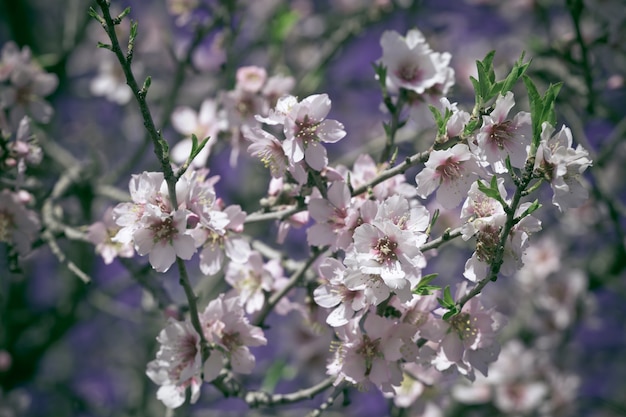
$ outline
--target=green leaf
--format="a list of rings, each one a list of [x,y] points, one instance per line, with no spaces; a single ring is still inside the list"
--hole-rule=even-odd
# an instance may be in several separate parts
[[[447,320],[456,315],[461,311],[458,309],[459,308],[455,306],[451,308],[450,307],[449,311],[444,314],[442,318],[444,319],[442,320]]]
[[[504,83],[503,81],[499,81],[493,84],[492,84],[491,88],[489,92],[489,97],[495,97],[502,93],[502,87]]]
[[[426,285],[424,286],[415,288],[413,291],[414,294],[424,296],[431,295],[435,292],[441,289],[441,287],[437,286]]]
[[[115,25],[119,25],[124,17],[128,15],[130,12],[131,8],[129,7],[128,7],[121,12],[117,17],[112,19],[113,24]]]
[[[521,214],[520,219],[524,218],[531,214],[542,206],[537,199]]]
[[[98,48],[106,49],[111,50],[112,50],[112,46],[109,44],[107,44],[100,42],[97,43]]]
[[[493,184],[491,184],[488,188],[481,180],[477,180],[478,184],[479,191],[480,191],[487,196],[491,198],[499,201],[501,198],[499,191],[497,188],[497,183],[495,189],[493,188]],[[493,180],[497,177],[493,176],[492,178]]]
[[[129,43],[135,42],[134,41],[137,35],[138,23],[137,21],[132,21],[130,31],[129,39]]]
[[[435,279],[439,275],[436,273],[432,273],[434,274],[429,274],[425,276],[421,279],[416,287],[412,292],[419,295],[430,295],[435,291],[440,289],[440,287],[436,286],[429,285],[430,282]]]
[[[512,89],[513,86],[525,73],[530,64],[530,61],[526,63],[522,63],[525,56],[525,52],[522,53],[518,61],[514,65],[511,71],[508,75],[503,82],[501,89],[500,94],[504,94]]]
[[[191,137],[192,141],[191,155],[192,155],[196,152],[198,145],[198,140],[196,135],[192,133]]]
[[[130,13],[131,9],[130,5],[129,7],[126,7],[117,17],[117,19],[121,20],[122,19]]]
[[[102,16],[99,15],[95,9],[92,8],[94,7],[89,7],[88,12],[89,16],[90,16],[102,24],[106,24]]]
[[[556,123],[556,117],[554,109],[554,105],[559,92],[562,86],[562,83],[555,84],[550,84],[544,96],[543,101],[542,117],[541,124],[544,122],[549,122],[553,127]]]
[[[470,119],[470,120],[466,125],[464,129],[464,135],[470,135],[482,125],[482,119],[480,118],[476,118],[474,119]]]
[[[523,80],[528,93],[531,117],[532,133],[533,138],[532,141],[532,146],[535,150],[539,144],[541,132],[541,124],[540,120],[543,113],[543,101],[537,90],[537,89],[532,80],[527,75],[523,75]]]
[[[147,76],[144,82],[142,89],[142,91],[147,92],[149,88],[151,85],[151,76]]]
[[[451,294],[450,286],[449,285],[445,287],[444,292],[444,302],[445,302],[447,306],[454,306],[455,304],[454,300]]]
[[[376,78],[379,82],[383,91],[386,91],[386,80],[387,68],[381,63],[374,63],[372,65],[375,72]]]
[[[473,86],[477,98],[482,96],[480,93],[480,89],[478,80],[472,76],[470,76],[470,80]]]
[[[421,286],[427,285],[428,284],[438,276],[438,273],[431,273],[433,274],[429,274],[422,277],[418,284],[418,287]]]

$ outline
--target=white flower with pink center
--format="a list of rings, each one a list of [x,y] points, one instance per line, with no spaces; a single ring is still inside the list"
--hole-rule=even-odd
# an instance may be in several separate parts
[[[347,250],[352,243],[352,230],[356,225],[358,213],[351,205],[352,199],[349,188],[345,182],[337,181],[328,186],[327,198],[313,197],[309,200],[308,208],[310,216],[317,222],[307,229],[307,242],[312,246],[319,246],[321,247],[329,245],[332,251],[339,249]]]
[[[134,232],[143,226],[141,222],[147,205],[152,205],[159,208],[163,211],[168,212],[171,208],[163,173],[157,172],[144,172],[141,174],[136,174],[132,175],[129,185],[129,189],[132,202],[118,204],[113,210],[113,216],[117,225],[121,227],[119,231],[113,240],[117,242],[124,243],[132,242]]]
[[[419,249],[420,242],[423,242],[422,237],[407,230],[403,230],[387,219],[386,221],[375,221],[371,224],[363,224],[355,229],[353,250],[346,257],[346,265],[361,273],[352,276],[358,280],[346,281],[346,285],[351,289],[359,289],[360,285],[372,286],[372,278],[380,284],[379,279],[402,300],[408,301],[411,297],[411,288],[421,274],[421,269],[425,267],[426,261]]]
[[[113,216],[112,208],[108,208],[104,214],[101,221],[96,222],[89,226],[87,233],[87,238],[91,243],[95,245],[95,250],[103,259],[105,264],[111,264],[116,257],[123,257],[128,258],[134,256],[134,250],[133,245],[129,242],[123,243],[119,242],[115,242],[111,239],[116,235],[120,228],[114,221]]]
[[[235,262],[244,263],[248,261],[251,251],[248,241],[241,237],[239,233],[243,231],[243,225],[246,215],[238,205],[231,205],[224,209],[223,212],[228,220],[222,229],[216,229],[209,227],[202,227],[195,233],[196,241],[202,248],[200,255],[200,270],[207,275],[212,275],[217,273],[221,268],[224,263],[226,257]]]
[[[394,321],[369,313],[363,323],[363,330],[361,330],[357,320],[353,320],[345,326],[337,330],[340,342],[335,345],[335,357],[327,368],[329,374],[337,377],[336,384],[344,380],[365,388],[372,384],[385,392],[393,392],[393,385],[399,385],[402,380],[402,374],[399,363],[402,358],[401,350],[404,344],[403,337],[408,336],[401,332],[406,328],[398,326]]]
[[[387,69],[387,83],[393,88],[401,88],[412,91],[418,94],[424,94],[426,90],[446,81],[448,65],[450,60],[450,54],[433,52],[421,32],[416,29],[408,30],[406,38],[394,31],[385,31],[381,38],[381,43],[383,55],[380,61]]]
[[[252,93],[256,93],[260,91],[267,79],[267,73],[265,69],[257,66],[245,66],[237,69],[236,76],[236,84],[235,88],[241,90]]]
[[[334,308],[325,321],[331,326],[336,327],[345,325],[354,317],[356,313],[365,309],[369,305],[363,292],[349,289],[344,282],[346,274],[350,272],[341,262],[333,258],[327,258],[319,265],[319,272],[322,283],[313,293],[314,301],[323,308]]]
[[[186,211],[177,210],[171,214],[165,213],[148,204],[142,220],[143,225],[132,235],[138,255],[144,256],[148,254],[150,263],[157,272],[166,272],[176,260],[176,256],[186,260],[190,260],[196,250],[195,242],[191,235],[186,234],[187,216]]]
[[[457,103],[452,103],[445,97],[440,99],[440,104],[443,110],[448,110],[452,112],[452,114],[448,120],[446,124],[446,139],[454,138],[461,135],[470,119],[470,114],[463,110],[458,109]]]
[[[493,214],[483,217],[478,217],[463,225],[463,240],[469,240],[472,236],[476,236],[476,249],[472,256],[466,263],[463,275],[471,281],[477,281],[486,278],[492,263],[495,259],[500,246],[500,235],[506,222],[506,214],[496,207],[496,202],[491,202],[494,208]],[[541,230],[541,222],[531,215],[527,215],[513,226],[505,243],[501,267],[499,272],[506,276],[511,276],[523,266],[522,255],[527,247],[530,234]],[[515,214],[516,218],[521,216],[532,204],[527,202],[520,205]],[[485,203],[482,208],[489,206]],[[485,214],[489,213],[488,208]]]
[[[59,81],[55,74],[44,72],[32,59],[29,47],[23,47],[21,52],[15,43],[9,42],[3,46],[0,64],[0,81],[8,80],[8,83],[0,85],[0,108],[8,111],[9,119],[13,128],[17,129],[21,120],[28,115],[37,122],[48,123],[54,112],[52,106],[42,98],[48,96],[57,88]]]
[[[278,260],[269,260],[265,264],[259,252],[252,252],[249,257],[247,263],[240,263],[232,262],[228,264],[225,275],[225,279],[233,288],[234,292],[236,292],[247,313],[251,314],[262,309],[265,298],[265,293],[274,289],[277,282],[283,279],[283,270]]]
[[[432,151],[424,169],[416,175],[417,193],[424,199],[437,190],[436,199],[444,208],[451,209],[456,207],[463,200],[471,186],[478,178],[485,175],[484,170],[480,167],[476,158],[470,151],[467,145],[457,144],[448,149]]]
[[[208,137],[210,138],[204,147],[192,162],[192,166],[197,167],[201,167],[205,166],[211,151],[211,147],[217,142],[217,138],[220,132],[227,130],[227,124],[224,115],[218,111],[217,102],[208,98],[202,102],[199,112],[189,107],[179,107],[174,110],[171,118],[173,127],[177,131],[186,137],[176,144],[172,149],[171,153],[173,161],[179,164],[183,164],[191,154],[192,142],[191,136],[195,135],[199,142]]]
[[[439,344],[433,364],[440,372],[454,366],[463,375],[473,381],[475,377],[474,370],[479,370],[485,377],[488,373],[488,365],[496,360],[500,351],[500,347],[496,339],[497,332],[504,324],[504,318],[492,309],[485,309],[480,302],[479,297],[474,297],[467,302],[459,313],[447,319],[448,330]],[[460,298],[465,292],[466,287],[465,283],[460,285],[457,290],[456,299]]]
[[[588,152],[578,144],[576,149],[572,149],[572,137],[570,129],[563,126],[559,132],[553,135],[555,129],[545,122],[542,126],[541,140],[537,150],[535,162],[535,172],[542,176],[550,185],[553,191],[553,203],[562,211],[574,207],[579,207],[588,198],[588,190],[584,187],[582,174],[592,163],[588,156]]]
[[[294,164],[303,160],[314,170],[319,171],[325,168],[328,162],[326,149],[321,143],[335,143],[344,137],[346,133],[342,124],[336,120],[326,119],[331,107],[331,102],[327,94],[319,94],[310,96],[291,106],[289,113],[285,119],[284,132],[286,139],[283,143],[283,148],[291,163]]]
[[[423,233],[429,225],[430,221],[430,214],[427,209],[416,201],[411,202],[402,196],[396,195],[384,200],[378,207],[375,219],[377,221],[389,220],[402,230],[407,230],[413,233],[416,239],[415,243],[418,245],[425,243],[427,236]]]
[[[181,406],[185,400],[187,387],[191,389],[190,402],[194,403],[198,400],[200,393],[201,377],[203,369],[199,336],[189,321],[178,321],[170,319],[167,326],[162,330],[157,338],[160,346],[155,359],[148,364],[146,373],[151,380],[160,386],[157,392],[157,398],[171,409]]]
[[[251,142],[247,149],[250,154],[261,159],[266,168],[269,168],[273,178],[279,178],[283,176],[287,168],[288,161],[284,151],[282,143],[273,135],[258,127],[253,127],[244,131],[244,137]]]
[[[496,101],[494,109],[489,115],[483,116],[483,124],[476,136],[476,142],[469,141],[473,151],[491,165],[495,173],[503,173],[507,172],[505,161],[508,156],[512,166],[518,168],[524,167],[530,145],[532,132],[530,112],[518,112],[512,120],[507,119],[508,114],[515,104],[512,92],[507,92],[505,96],[500,95]]]
[[[200,319],[208,342],[218,344],[221,349],[212,351],[212,354],[220,355],[216,352],[224,352],[229,360],[233,371],[239,373],[249,374],[253,369],[255,364],[255,358],[250,351],[249,347],[265,345],[267,341],[261,328],[250,325],[248,320],[245,316],[241,302],[237,297],[226,297],[222,294],[217,298],[211,301],[202,314]]]
[[[489,197],[478,189],[478,181],[472,184],[468,193],[468,197],[463,204],[460,219],[465,220],[485,218],[496,215],[506,215],[502,204],[495,199]],[[505,199],[507,194],[504,184],[504,178],[497,178],[497,184],[499,192],[503,199]],[[484,180],[479,180],[485,187],[490,188],[489,184]],[[469,236],[474,234],[471,230],[467,232]],[[471,228],[471,221],[466,224]]]

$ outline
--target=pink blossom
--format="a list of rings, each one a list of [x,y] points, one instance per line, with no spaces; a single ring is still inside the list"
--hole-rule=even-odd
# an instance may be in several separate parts
[[[475,218],[463,226],[463,239],[468,240],[473,234],[477,237],[476,249],[471,258],[466,262],[464,276],[471,281],[475,281],[485,278],[500,246],[500,237],[501,231],[506,222],[506,215],[498,209],[495,213],[488,216]],[[511,229],[505,244],[500,272],[504,275],[511,276],[523,266],[522,257],[524,251],[528,245],[528,239],[531,234],[541,230],[541,222],[531,215],[527,215],[517,222]],[[516,211],[515,216],[520,217],[532,203],[522,203]],[[491,203],[496,207],[495,203]]]
[[[327,367],[329,375],[337,376],[336,384],[344,380],[366,388],[370,383],[376,386],[384,392],[393,392],[393,385],[399,385],[402,380],[402,375],[398,361],[402,358],[401,349],[403,342],[399,328],[393,321],[373,314],[368,314],[363,323],[363,331],[358,327],[358,322],[353,320],[345,326],[337,330],[340,341],[336,346],[334,359]]]
[[[227,298],[222,294],[217,298],[211,301],[202,314],[201,321],[205,332],[205,336],[209,342],[218,344],[227,356],[234,372],[248,374],[252,371],[255,364],[255,357],[249,352],[249,347],[265,345],[267,341],[261,328],[250,325],[248,320],[245,316],[241,302],[236,296]]]
[[[446,80],[446,71],[450,58],[448,53],[441,54],[432,51],[421,32],[416,29],[408,30],[406,38],[394,31],[385,31],[381,38],[381,44],[383,51],[381,62],[387,69],[388,84],[396,88],[402,88],[413,91],[418,94],[422,94],[428,89]]]
[[[582,174],[591,164],[587,151],[578,144],[577,149],[572,149],[572,137],[570,129],[564,126],[553,136],[554,128],[547,123],[542,124],[541,142],[538,147],[535,162],[535,171],[549,182],[553,192],[553,204],[563,211],[569,208],[578,207],[587,199],[588,193],[584,186]]]
[[[154,206],[147,206],[146,211],[142,220],[143,226],[134,232],[133,237],[137,253],[142,256],[148,254],[150,263],[157,272],[166,272],[176,260],[176,257],[187,260],[191,259],[196,250],[194,239],[188,234],[186,234],[186,222],[187,212],[176,210],[170,215],[160,212],[160,210],[154,210]]]
[[[270,169],[272,177],[279,178],[283,176],[286,170],[288,161],[281,142],[273,135],[265,131],[258,127],[253,127],[245,132],[244,137],[251,142],[248,148],[248,152],[253,156],[259,157],[265,166]]]
[[[474,156],[469,150],[468,146],[463,144],[456,144],[451,148],[439,151],[432,151],[424,169],[416,175],[417,192],[424,199],[437,189],[436,199],[444,208],[451,209],[457,206],[467,194],[473,182],[485,174]]]
[[[155,360],[148,363],[147,372],[148,377],[160,387],[157,393],[157,398],[163,402],[168,408],[176,408],[184,404],[187,387],[191,389],[190,403],[194,403],[198,400],[200,393],[201,376],[203,368],[200,345],[200,337],[189,321],[178,321],[170,318],[167,325],[160,333],[157,339],[160,345]]]
[[[5,189],[0,192],[0,242],[5,242],[14,247],[20,255],[24,256],[30,251],[32,244],[35,240],[40,229],[40,222],[36,213],[26,208],[18,194],[9,191]]]
[[[410,289],[421,274],[421,268],[425,267],[426,262],[424,257],[418,248],[423,237],[406,230],[401,229],[390,221],[375,221],[371,224],[362,224],[354,230],[354,249],[346,257],[347,265],[351,266],[366,277],[379,276],[387,287],[402,299],[406,300],[410,299]],[[357,288],[347,284],[352,290]],[[363,279],[352,282],[355,284]]]
[[[192,141],[191,137],[194,133],[200,143],[206,138],[210,138],[204,147],[192,162],[192,166],[197,167],[202,167],[206,165],[212,146],[216,143],[219,133],[227,128],[226,121],[223,114],[218,111],[216,100],[206,99],[202,103],[198,112],[189,107],[179,107],[175,109],[171,117],[173,126],[177,131],[186,136],[172,148],[172,160],[179,164],[183,164],[187,159],[191,153]]]
[[[265,293],[269,292],[275,287],[275,283],[283,277],[283,272],[282,268],[277,260],[270,260],[264,264],[261,255],[257,252],[251,252],[247,262],[243,263],[232,262],[228,264],[225,275],[225,279],[234,289],[245,308],[247,314],[251,314],[262,309],[265,299]]]
[[[0,85],[0,108],[8,110],[10,123],[14,128],[18,127],[20,122],[24,116],[28,115],[37,122],[48,123],[54,112],[52,106],[42,98],[53,92],[58,85],[58,77],[54,74],[44,72],[32,59],[29,47],[24,47],[21,52],[14,43],[8,42],[3,48],[0,66],[0,81],[5,80],[10,82],[5,85]]]
[[[112,56],[107,54],[99,61],[98,68],[98,73],[96,77],[91,80],[90,87],[90,92],[95,96],[104,96],[106,99],[119,105],[123,105],[129,102],[133,96],[133,92],[126,83],[126,78],[118,61]]]
[[[322,261],[319,267],[320,278],[322,282],[320,286],[314,290],[313,296],[316,303],[322,307],[327,308],[334,308],[332,312],[327,317],[326,321],[330,326],[337,327],[345,325],[354,317],[355,313],[364,309],[368,304],[362,291],[358,291],[350,290],[344,283],[345,276],[349,271],[341,262],[333,258],[327,258]]]
[[[116,235],[120,228],[114,221],[112,208],[108,208],[104,213],[101,221],[96,222],[89,226],[87,233],[87,238],[91,243],[95,245],[95,250],[103,259],[105,264],[111,264],[116,257],[123,257],[128,258],[134,256],[134,250],[133,245],[129,242],[115,242],[112,238]]]
[[[342,249],[347,250],[352,243],[352,228],[356,226],[356,222],[358,215],[357,211],[350,205],[352,200],[349,188],[346,183],[337,181],[332,183],[328,188],[327,195],[327,199],[319,197],[312,197],[309,201],[308,208],[310,216],[317,222],[307,229],[307,240],[309,245],[322,247],[329,245],[332,250]]]
[[[473,151],[491,165],[495,173],[503,173],[507,172],[505,161],[509,156],[512,167],[523,168],[527,158],[532,134],[530,112],[518,112],[512,120],[507,119],[508,113],[514,105],[513,92],[507,92],[505,96],[500,95],[496,101],[494,109],[489,115],[483,116],[483,124],[476,136],[476,142],[469,141]]]
[[[236,84],[235,88],[252,93],[256,93],[260,91],[267,79],[267,73],[265,69],[257,66],[245,66],[237,69],[236,76]]]
[[[492,309],[485,309],[480,302],[479,297],[474,297],[465,304],[459,313],[447,319],[448,331],[440,342],[433,364],[438,370],[443,371],[453,366],[463,375],[473,381],[475,377],[474,368],[484,375],[488,375],[488,364],[496,360],[500,351],[500,347],[496,339],[496,334],[504,323],[504,319]],[[465,292],[465,285],[461,284],[457,290],[456,299],[460,298]]]
[[[232,205],[223,210],[228,220],[223,229],[216,229],[209,227],[201,227],[199,235],[204,237],[201,241],[202,249],[200,253],[200,268],[203,273],[208,275],[212,275],[218,272],[221,268],[226,257],[235,262],[242,263],[247,262],[251,251],[249,243],[242,237],[238,234],[243,230],[243,225],[246,215],[238,205]]]
[[[291,107],[288,115],[285,119],[284,129],[285,137],[283,148],[291,163],[296,163],[305,159],[308,166],[317,171],[324,169],[328,163],[326,149],[321,143],[335,143],[344,137],[346,133],[342,124],[335,120],[325,119],[331,107],[331,102],[326,94],[317,94],[306,98]]]

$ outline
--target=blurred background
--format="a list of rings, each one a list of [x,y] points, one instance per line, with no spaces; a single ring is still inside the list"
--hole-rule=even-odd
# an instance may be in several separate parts
[[[550,83],[564,82],[556,106],[558,124],[570,126],[575,142],[588,149],[594,165],[586,172],[590,200],[582,207],[563,214],[550,204],[551,192],[543,188],[542,233],[533,236],[523,269],[514,277],[487,286],[483,297],[508,318],[501,357],[494,372],[514,375],[499,384],[480,379],[471,387],[462,381],[425,387],[425,392],[413,408],[399,410],[378,392],[350,392],[350,407],[335,406],[328,415],[561,416],[626,416],[626,253],[625,246],[626,150],[626,4],[621,0],[327,0],[158,1],[112,0],[113,11],[131,7],[130,15],[119,27],[119,38],[127,40],[130,19],[139,22],[133,70],[137,78],[153,77],[148,97],[155,120],[172,147],[184,137],[172,124],[172,114],[183,105],[197,110],[205,99],[215,100],[225,109],[232,105],[236,69],[248,65],[264,67],[268,74],[294,77],[292,93],[302,98],[315,93],[327,93],[332,101],[331,117],[344,123],[348,136],[329,148],[330,164],[350,166],[361,152],[377,155],[383,149],[385,113],[381,109],[381,91],[372,66],[381,56],[380,37],[385,30],[405,31],[418,27],[434,50],[451,52],[456,81],[448,98],[470,111],[474,97],[469,76],[475,74],[475,62],[494,49],[496,73],[504,77],[523,51],[532,62],[528,72],[542,92]],[[155,397],[157,386],[145,376],[146,364],[156,356],[156,337],[169,317],[184,311],[185,298],[175,273],[155,274],[144,258],[118,259],[106,265],[90,243],[73,237],[101,219],[106,210],[126,198],[130,174],[159,169],[135,102],[131,100],[112,54],[96,45],[107,40],[101,26],[86,13],[96,3],[79,0],[0,0],[0,49],[10,41],[31,49],[34,62],[58,78],[58,86],[46,99],[55,111],[50,121],[33,127],[43,151],[43,162],[28,169],[36,213],[48,203],[67,230],[55,230],[59,252],[93,281],[86,285],[45,242],[36,241],[36,248],[15,267],[0,245],[0,417],[38,416],[184,416],[303,415],[323,398],[282,408],[250,410],[238,399],[224,399],[206,383],[198,403],[169,413]],[[296,313],[269,319],[268,346],[256,349],[257,371],[245,384],[285,393],[323,380],[332,332],[309,325]],[[266,193],[270,176],[261,163],[247,155],[238,132],[231,130],[214,143],[207,163],[212,175],[219,175],[218,196],[253,213]],[[453,242],[429,262],[429,270],[460,277],[472,249],[465,242]],[[408,125],[399,132],[400,157],[429,148],[435,135],[432,126]],[[221,275],[205,278],[191,261],[190,270],[202,306],[226,287]],[[294,259],[303,259],[308,251],[303,229],[291,231],[285,245]],[[276,224],[261,224],[248,230],[275,248]],[[458,224],[453,213],[440,219],[440,229]],[[523,85],[514,90],[525,108]],[[60,182],[71,172],[77,172],[68,185]],[[411,184],[416,171],[406,173]]]

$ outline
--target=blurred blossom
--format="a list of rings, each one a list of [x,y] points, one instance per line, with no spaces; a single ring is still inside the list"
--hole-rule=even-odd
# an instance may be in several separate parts
[[[21,52],[14,43],[10,42],[4,45],[2,51],[2,61],[0,65],[0,81],[9,81],[0,85],[0,107],[7,110],[12,125],[15,129],[26,114],[41,123],[48,123],[53,115],[53,107],[42,98],[52,93],[58,86],[58,77],[42,70],[36,63],[32,61],[30,51],[28,47],[23,48]]]
[[[4,189],[0,193],[0,242],[5,242],[11,245],[22,256],[26,255],[30,250],[32,244],[35,240],[39,231],[40,225],[40,220],[35,212],[26,208],[26,207],[17,194]]]
[[[126,83],[124,74],[120,65],[111,54],[107,54],[99,61],[98,74],[90,83],[90,90],[93,95],[98,96],[103,96],[108,100],[121,105],[128,103],[133,96],[131,89]]]

